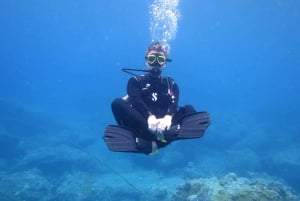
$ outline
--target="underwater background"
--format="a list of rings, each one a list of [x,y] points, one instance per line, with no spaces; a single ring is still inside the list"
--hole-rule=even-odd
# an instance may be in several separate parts
[[[180,87],[180,105],[191,104],[199,111],[209,111],[212,124],[201,139],[180,141],[160,150],[156,156],[112,152],[108,150],[102,138],[105,125],[115,124],[110,105],[113,99],[126,94],[126,85],[130,75],[120,72],[123,67],[145,69],[144,54],[153,37],[150,25],[152,0],[110,0],[105,1],[85,0],[62,1],[56,0],[30,0],[24,1],[11,0],[0,2],[0,201],[35,200],[108,200],[139,200],[204,201],[221,200],[299,200],[300,184],[300,25],[300,0],[260,0],[224,1],[218,0],[178,1],[178,25],[172,39],[168,40],[171,61],[163,73],[174,78]]]

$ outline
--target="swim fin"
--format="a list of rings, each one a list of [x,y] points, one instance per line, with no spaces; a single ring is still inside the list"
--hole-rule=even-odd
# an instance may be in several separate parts
[[[152,142],[137,137],[134,131],[124,127],[114,125],[110,125],[106,127],[103,138],[108,148],[112,151],[121,152],[125,152],[142,153],[149,154],[153,152]],[[205,131],[210,124],[209,114],[206,112],[195,112],[184,117],[181,124],[172,126],[169,130],[165,131],[164,136],[168,143],[158,142],[157,143],[163,144],[158,146],[161,147],[166,145],[173,141],[185,139],[191,139],[198,138],[202,137]]]
[[[181,124],[172,126],[171,128],[164,133],[164,136],[167,141],[172,141],[186,139],[190,139],[199,138],[203,136],[205,132],[205,130],[209,127],[210,123],[209,114],[206,112],[195,112],[184,117]]]
[[[137,138],[135,132],[127,128],[121,126],[113,125],[108,125],[105,130],[103,138],[107,146],[111,151],[122,152],[123,152],[143,153],[147,154],[151,153],[153,148],[152,146],[152,142],[139,138]]]

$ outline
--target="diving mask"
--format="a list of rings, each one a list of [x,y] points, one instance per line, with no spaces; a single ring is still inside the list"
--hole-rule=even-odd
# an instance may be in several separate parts
[[[167,61],[166,57],[162,54],[150,54],[145,57],[147,63],[151,66],[161,66],[165,65],[166,61]]]

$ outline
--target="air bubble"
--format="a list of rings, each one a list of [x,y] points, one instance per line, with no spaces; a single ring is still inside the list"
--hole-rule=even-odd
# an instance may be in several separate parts
[[[170,41],[175,39],[176,34],[178,25],[178,20],[180,16],[179,12],[178,7],[179,0],[154,0],[150,7],[150,24],[151,40],[154,41],[162,42],[168,45]]]

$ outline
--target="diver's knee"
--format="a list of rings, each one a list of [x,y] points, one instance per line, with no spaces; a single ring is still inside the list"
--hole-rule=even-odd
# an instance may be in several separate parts
[[[186,115],[187,114],[193,113],[196,112],[195,108],[191,105],[186,105],[181,107],[180,107],[178,112]]]
[[[121,98],[117,98],[113,100],[111,104],[112,111],[113,110],[114,110],[121,107],[124,103],[125,101]]]
[[[189,114],[189,113],[193,113],[196,112],[195,108],[191,105],[185,105],[184,108],[185,112]]]

